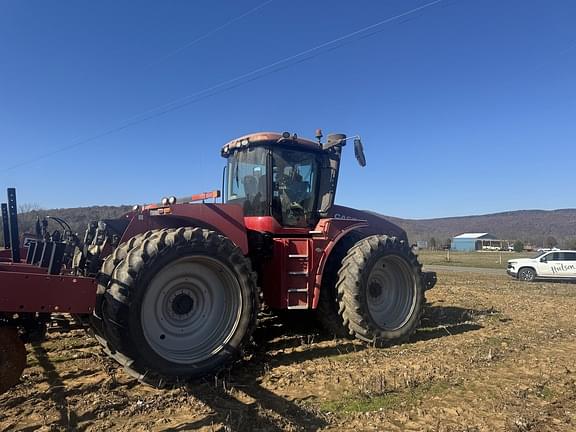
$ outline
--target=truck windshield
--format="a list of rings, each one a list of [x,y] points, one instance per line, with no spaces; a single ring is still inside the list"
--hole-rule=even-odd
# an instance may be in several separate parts
[[[317,163],[316,156],[312,153],[279,148],[273,150],[273,175],[272,212],[274,217],[284,225],[299,227],[309,226],[315,222],[315,195],[317,176]]]
[[[265,147],[255,147],[236,152],[228,158],[227,183],[227,192],[226,201],[231,204],[237,204],[242,206],[246,216],[264,216],[269,214],[266,174],[266,163],[268,151]]]

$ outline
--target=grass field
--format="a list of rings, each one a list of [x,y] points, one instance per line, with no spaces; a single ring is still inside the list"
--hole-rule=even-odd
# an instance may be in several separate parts
[[[447,251],[439,251],[421,250],[419,253],[420,261],[425,265],[446,265],[470,267],[491,268],[500,268],[505,269],[508,260],[512,259],[532,256],[534,252],[525,252],[521,253],[511,252],[458,252],[450,251],[449,256]]]

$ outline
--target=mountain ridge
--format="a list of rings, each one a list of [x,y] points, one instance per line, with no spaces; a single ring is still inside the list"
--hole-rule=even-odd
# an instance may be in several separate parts
[[[554,237],[559,241],[568,241],[576,239],[576,208],[563,208],[565,209],[545,210],[536,209],[528,210],[517,210],[477,215],[424,219],[407,219],[390,216],[383,216],[403,227],[407,232],[411,240],[427,240],[433,237],[438,240],[444,241],[456,235],[468,232],[486,232],[492,234],[501,239],[512,240],[520,240],[534,244],[540,244],[545,241],[547,237]]]

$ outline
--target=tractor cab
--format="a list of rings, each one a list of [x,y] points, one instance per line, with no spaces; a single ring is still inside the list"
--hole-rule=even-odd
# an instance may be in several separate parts
[[[222,156],[228,159],[225,175],[224,196],[227,203],[241,205],[246,217],[273,217],[280,226],[297,228],[314,227],[322,217],[326,217],[334,202],[342,148],[346,142],[346,136],[341,134],[329,135],[326,144],[321,143],[321,132],[317,131],[317,142],[297,137],[288,133],[260,133],[248,135],[227,143],[222,149]],[[364,161],[360,141],[356,140],[355,146]]]

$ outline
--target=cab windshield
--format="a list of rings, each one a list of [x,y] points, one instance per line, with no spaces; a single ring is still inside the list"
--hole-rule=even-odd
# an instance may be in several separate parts
[[[316,201],[319,163],[316,153],[305,151],[296,151],[281,147],[270,148],[263,146],[243,149],[235,152],[228,158],[226,192],[226,203],[242,206],[245,216],[273,216],[282,226],[297,227],[307,227],[316,224]]]

